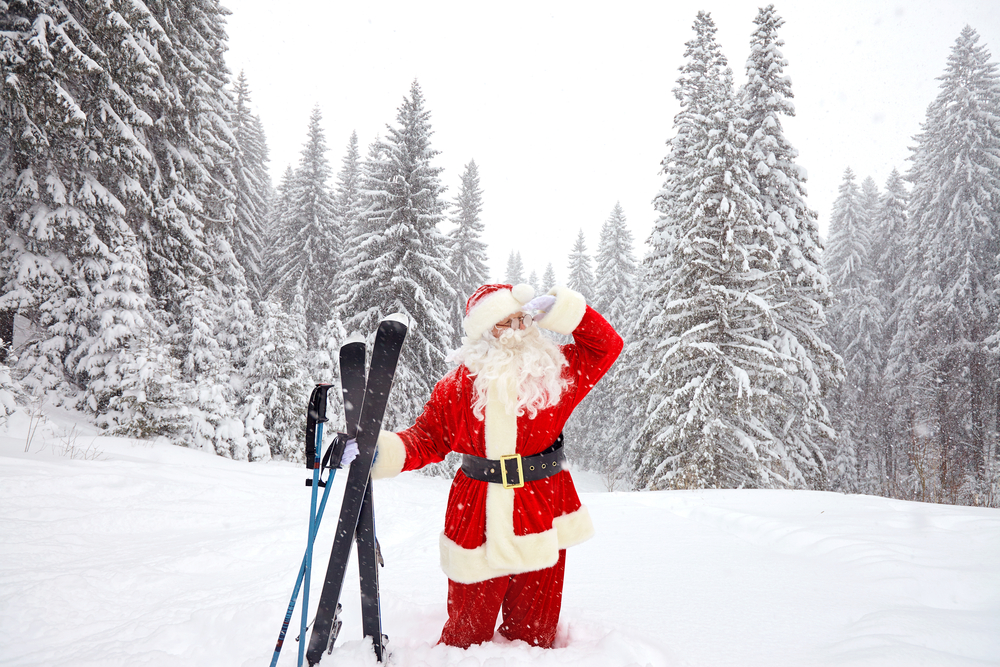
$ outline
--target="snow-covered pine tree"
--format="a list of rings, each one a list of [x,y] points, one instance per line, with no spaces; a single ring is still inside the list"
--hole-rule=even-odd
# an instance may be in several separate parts
[[[187,2],[169,0],[149,5],[154,15],[144,28],[153,32],[145,37],[155,43],[164,94],[149,103],[158,120],[145,132],[149,149],[157,163],[150,171],[149,193],[152,201],[152,213],[140,228],[147,250],[151,292],[161,310],[159,317],[179,327],[174,354],[179,358],[199,353],[191,349],[192,332],[203,324],[191,321],[195,317],[215,318],[219,310],[219,299],[204,292],[197,298],[189,300],[190,294],[202,289],[201,279],[215,270],[206,235],[206,224],[217,228],[222,235],[230,236],[235,218],[232,166],[236,148],[230,127],[232,103],[227,87],[228,73],[223,57],[225,50],[224,14],[229,13],[214,0]],[[193,314],[183,311],[184,305],[200,302],[209,309]]]
[[[568,258],[568,276],[566,285],[584,296],[588,303],[592,303],[594,298],[594,278],[591,266],[591,258],[587,253],[585,237],[581,228]]]
[[[307,137],[289,195],[289,206],[281,225],[286,238],[279,250],[280,269],[274,290],[286,309],[290,309],[297,295],[302,295],[306,308],[307,339],[311,348],[316,344],[320,330],[330,317],[330,297],[339,281],[339,259],[337,249],[342,247],[343,241],[337,218],[334,199],[327,182],[331,172],[324,133],[321,127],[322,113],[316,106],[310,116]]]
[[[880,283],[886,313],[890,315],[896,311],[896,291],[902,281],[905,270],[905,255],[904,236],[908,215],[909,196],[902,175],[894,168],[886,183],[885,189],[880,198],[874,221],[871,249],[871,264]],[[891,338],[891,331],[884,332]]]
[[[366,157],[357,163],[357,198],[353,201],[354,219],[343,221],[341,226],[344,234],[343,256],[354,264],[374,259],[367,253],[382,247],[377,243],[369,248],[368,243],[372,238],[368,222],[367,210],[375,204],[375,192],[369,190],[369,184],[384,181],[391,177],[387,170],[389,165],[381,139],[377,139],[369,145]],[[361,275],[349,271],[350,267],[345,265],[345,270],[335,294],[334,309],[344,324],[356,314],[349,310],[348,302],[361,303],[370,298],[370,285],[364,286],[359,293],[358,285],[347,278],[348,275]],[[345,175],[350,168],[345,161],[343,172]],[[350,160],[351,149],[349,145],[346,160]]]
[[[281,253],[288,236],[285,232],[284,225],[288,219],[288,213],[291,209],[292,196],[295,185],[295,172],[289,164],[285,170],[277,187],[273,192],[268,207],[268,215],[262,241],[263,248],[262,253],[263,261],[262,284],[263,292],[269,300],[278,299],[276,288],[281,271]]]
[[[522,259],[519,251],[511,251],[509,256],[506,267],[504,282],[513,285],[524,284],[524,268]]]
[[[483,205],[478,168],[474,160],[469,161],[462,175],[458,194],[452,206],[451,221],[455,226],[449,234],[450,247],[449,260],[457,281],[455,287],[457,297],[453,312],[454,327],[457,338],[454,343],[457,347],[463,334],[462,322],[466,300],[480,286],[487,283],[489,279],[487,248],[487,244],[480,240],[485,228],[481,218]]]
[[[304,412],[310,388],[302,364],[305,342],[304,303],[300,297],[295,300],[292,312],[286,312],[277,301],[267,301],[262,304],[262,324],[248,361],[246,372],[246,393],[252,400],[244,406],[243,418],[247,432],[251,460],[264,460],[273,457],[294,461],[302,460],[304,440]],[[340,414],[331,410],[331,416]]]
[[[602,439],[593,437],[594,431],[590,430],[592,418],[593,395],[591,394],[575,409],[565,428],[567,454],[576,465],[590,469],[596,469],[599,451],[604,445]],[[568,258],[568,273],[567,286],[583,295],[588,304],[593,304],[594,282],[590,256],[586,252],[585,238],[581,228]]]
[[[144,33],[152,19],[144,6],[100,7],[83,12],[60,3],[34,2],[6,6],[0,16],[0,58],[3,62],[4,84],[0,89],[0,201],[3,211],[4,244],[0,257],[0,306],[6,324],[18,310],[43,334],[21,357],[28,385],[39,391],[69,382],[84,389],[82,406],[96,413],[111,413],[152,426],[156,384],[167,374],[154,367],[155,357],[142,352],[158,332],[148,310],[146,262],[133,229],[141,225],[150,204],[144,184],[152,157],[140,137],[153,123],[143,107],[163,90],[152,47]]]
[[[527,282],[534,290],[536,294],[542,294],[541,285],[540,281],[538,277],[537,271],[533,269],[528,277]]]
[[[340,265],[352,261],[354,256],[350,250],[354,240],[362,235],[362,215],[365,205],[362,178],[362,165],[357,134],[355,130],[349,139],[341,164],[341,170],[338,172],[334,192],[334,210],[341,236],[342,245],[335,250],[340,256]],[[340,274],[333,288],[331,303],[338,303],[346,292],[347,288]],[[339,315],[335,312],[334,317],[339,320]]]
[[[245,75],[242,71],[234,84],[235,106],[233,114],[233,134],[239,147],[234,168],[236,203],[236,219],[233,238],[233,252],[244,270],[250,298],[254,304],[262,303],[264,295],[263,241],[268,217],[268,205],[271,200],[271,183],[267,168],[268,151],[262,125],[258,117],[250,110],[250,91]]]
[[[866,176],[861,185],[859,197],[859,202],[862,210],[867,220],[871,222],[874,221],[877,215],[881,196],[875,181],[871,176]]]
[[[924,249],[913,253],[904,282],[905,300],[894,346],[900,354],[910,355],[932,373],[930,385],[917,390],[934,397],[917,420],[930,425],[940,464],[936,481],[942,501],[982,503],[996,484],[986,455],[997,449],[997,348],[990,348],[990,339],[996,340],[1000,315],[1000,294],[995,285],[1000,270],[1000,155],[1000,85],[996,66],[975,30],[966,25],[950,53],[937,98],[931,103],[911,158],[913,164],[907,179],[914,183],[910,201],[912,244],[919,238]],[[902,369],[915,364],[894,355],[895,376],[904,375]]]
[[[748,168],[746,125],[735,103],[731,76],[715,40],[716,27],[708,14],[700,11],[694,25],[696,37],[687,44],[686,61],[675,93],[681,101],[681,110],[674,122],[678,132],[664,161],[665,184],[656,200],[662,214],[649,241],[653,248],[644,261],[645,287],[637,331],[643,335],[629,346],[637,381],[644,388],[634,397],[646,412],[633,449],[637,485],[643,488],[768,487],[807,486],[823,476],[825,464],[820,452],[808,442],[788,441],[767,426],[773,412],[787,410],[783,393],[771,391],[786,381],[785,357],[773,346],[779,331],[773,300],[781,282],[776,242],[763,217],[754,180]]]
[[[594,302],[595,307],[614,326],[620,331],[626,328],[630,321],[636,307],[637,265],[633,249],[634,242],[632,234],[627,225],[625,215],[620,203],[616,203],[609,217],[602,226],[596,259]]]
[[[371,202],[364,215],[365,235],[352,258],[353,264],[345,270],[345,283],[351,287],[341,307],[347,332],[373,333],[381,317],[400,311],[411,318],[412,324],[402,355],[385,424],[389,428],[411,424],[429,397],[432,387],[447,371],[445,357],[453,339],[451,310],[456,302],[455,279],[447,260],[447,239],[438,228],[443,219],[443,187],[440,180],[441,168],[432,165],[438,152],[431,147],[432,130],[421,87],[415,80],[397,112],[396,126],[388,126],[388,135],[371,152],[365,175],[365,190]]]
[[[540,293],[546,292],[557,285],[556,277],[552,263],[550,262],[546,265],[546,269],[542,277],[541,284],[542,289]]]
[[[478,168],[474,160],[470,160],[462,174],[460,188],[453,206],[453,214],[451,220],[456,227],[450,232],[452,256],[451,262],[457,281],[455,286],[460,298],[464,300],[480,286],[487,282],[489,275],[487,267],[487,245],[479,239],[485,230],[481,217],[483,205]]]
[[[602,227],[596,258],[594,307],[628,340],[630,325],[638,307],[637,288],[638,284],[637,265],[633,250],[633,238],[620,203],[616,203],[609,217]],[[594,451],[592,466],[601,472],[614,484],[626,471],[622,469],[629,445],[621,436],[627,430],[619,420],[619,410],[631,411],[617,404],[616,399],[624,393],[628,384],[632,381],[623,365],[616,364],[587,397],[587,426],[592,432],[606,434]]]
[[[870,261],[871,223],[865,197],[859,190],[852,171],[848,167],[834,204],[824,262],[833,284],[835,300],[828,312],[832,342],[844,361],[846,380],[833,395],[833,422],[838,434],[834,454],[835,472],[830,483],[833,489],[849,493],[869,490],[870,482],[877,482],[879,474],[878,461],[882,460],[877,425],[881,415],[882,391],[882,329],[885,315],[878,291],[878,283]]]
[[[888,369],[892,341],[895,335],[899,313],[900,288],[906,268],[905,232],[908,218],[907,210],[909,195],[899,171],[893,169],[881,196],[873,230],[870,263],[878,281],[879,293],[885,315],[881,345],[883,365],[882,372],[883,386],[881,412],[882,416],[876,424],[882,457],[880,463],[882,484],[881,495],[896,497],[901,495],[901,471],[906,467],[904,455],[907,436],[904,412],[896,408],[906,400],[900,387],[896,387],[890,380]]]
[[[18,381],[12,377],[9,366],[4,361],[0,361],[0,425],[4,425],[8,416],[20,409],[23,402],[27,400],[27,396],[22,390]]]
[[[783,72],[788,63],[781,51],[784,42],[777,33],[784,23],[771,4],[758,10],[745,69],[748,81],[739,93],[747,123],[747,149],[763,217],[778,246],[777,255],[783,281],[771,298],[778,330],[773,344],[783,356],[784,380],[770,390],[781,397],[782,409],[773,411],[766,419],[769,429],[785,443],[788,452],[822,452],[830,447],[832,434],[826,402],[830,391],[841,382],[844,366],[825,337],[826,310],[831,304],[830,281],[823,267],[817,215],[806,203],[806,172],[796,162],[798,152],[783,132],[783,118],[795,115],[791,79]]]
[[[618,364],[623,372],[636,379],[620,399],[621,405],[630,409],[620,416],[623,429],[617,435],[631,446],[629,466],[634,474],[640,467],[653,435],[646,426],[648,417],[666,399],[665,389],[651,382],[657,363],[653,357],[659,353],[660,342],[668,335],[668,327],[661,314],[666,304],[671,275],[676,269],[674,248],[678,217],[672,211],[692,196],[685,181],[697,164],[698,152],[704,150],[707,127],[705,120],[719,102],[722,74],[728,63],[715,39],[716,28],[709,13],[699,12],[694,23],[695,37],[685,44],[685,61],[673,93],[681,107],[673,122],[674,136],[667,140],[667,154],[660,164],[665,183],[653,201],[659,216],[647,241],[648,249],[640,268],[641,310],[636,313],[634,325],[637,336],[627,342]],[[640,485],[633,475],[632,486]],[[637,442],[641,435],[645,436],[646,442]],[[643,479],[641,485],[649,485],[649,480]]]
[[[181,151],[186,178],[183,184],[170,184],[170,197],[188,196],[189,217],[200,233],[200,250],[180,266],[185,285],[174,296],[180,308],[173,309],[178,334],[175,338],[175,352],[182,360],[182,375],[190,413],[190,430],[196,446],[211,447],[219,454],[246,461],[248,452],[239,413],[239,378],[254,333],[251,328],[254,321],[244,270],[232,249],[237,235],[237,170],[239,147],[232,129],[235,106],[229,87],[229,74],[224,58],[226,43],[224,18],[229,12],[216,0],[180,1],[164,6],[161,19],[171,43],[165,44],[167,71],[180,88],[185,122],[163,136]]]

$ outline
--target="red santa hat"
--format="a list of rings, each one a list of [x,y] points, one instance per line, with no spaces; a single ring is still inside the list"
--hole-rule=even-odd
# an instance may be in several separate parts
[[[463,325],[467,336],[474,340],[480,337],[497,323],[512,314],[521,310],[522,306],[534,297],[534,290],[530,285],[522,284],[515,286],[508,284],[487,284],[478,288],[469,298],[466,305],[466,315],[463,321]]]

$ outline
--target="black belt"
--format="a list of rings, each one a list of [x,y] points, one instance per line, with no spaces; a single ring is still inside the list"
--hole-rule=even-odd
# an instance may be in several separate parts
[[[524,457],[518,454],[503,456],[498,460],[484,458],[464,453],[461,469],[466,476],[476,480],[499,484],[510,489],[523,487],[526,482],[531,482],[551,477],[564,469],[565,454],[563,450],[563,436],[561,433],[555,443],[543,452],[535,455]]]

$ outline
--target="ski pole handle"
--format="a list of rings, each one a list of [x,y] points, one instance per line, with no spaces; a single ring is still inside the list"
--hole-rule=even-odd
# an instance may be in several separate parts
[[[305,438],[305,448],[306,468],[311,469],[318,467],[317,448],[319,444],[316,437],[317,424],[326,423],[327,394],[334,385],[327,383],[318,383],[311,394],[307,407],[307,420]]]

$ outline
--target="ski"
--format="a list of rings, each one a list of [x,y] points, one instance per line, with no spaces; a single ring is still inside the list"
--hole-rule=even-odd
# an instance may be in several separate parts
[[[375,532],[373,491],[371,479],[369,480],[365,492],[356,532],[356,542],[359,570],[363,635],[372,638],[374,650],[378,661],[382,663],[385,646],[381,627],[378,570],[380,558]]]
[[[371,519],[371,531],[363,530],[365,545],[370,540],[374,546],[374,534],[369,491],[371,466],[396,367],[408,326],[403,317],[391,316],[379,323],[357,426],[358,457],[351,464],[329,563],[306,655],[309,666],[318,664],[325,650],[332,650],[331,635],[338,620],[337,610],[346,572],[347,563],[362,514],[366,515],[365,524]],[[377,658],[381,662],[384,656],[383,638],[379,629],[372,637]],[[374,586],[374,605],[363,603],[366,618],[378,610],[377,575]],[[363,587],[371,595],[372,587],[370,579]],[[370,618],[364,632],[372,631]],[[366,572],[376,572],[375,567],[365,567]]]
[[[346,420],[348,434],[339,434],[323,456],[322,441],[323,424],[327,421],[326,412],[328,393],[332,385],[325,383],[317,384],[308,401],[305,444],[306,466],[313,471],[313,476],[305,481],[312,492],[307,548],[299,570],[291,598],[279,635],[272,658],[271,667],[275,667],[289,627],[296,602],[304,581],[308,579],[312,568],[312,549],[329,496],[331,482],[342,457],[346,441],[356,433],[356,427],[365,388],[365,343],[361,337],[349,339],[340,349],[340,368]],[[305,618],[308,611],[308,586],[303,598],[302,625],[296,641],[301,641],[297,665],[302,666],[304,655],[302,638],[308,626]],[[325,488],[322,499],[317,510],[314,502],[319,488]],[[322,481],[322,468],[330,468],[330,473],[326,481]]]

